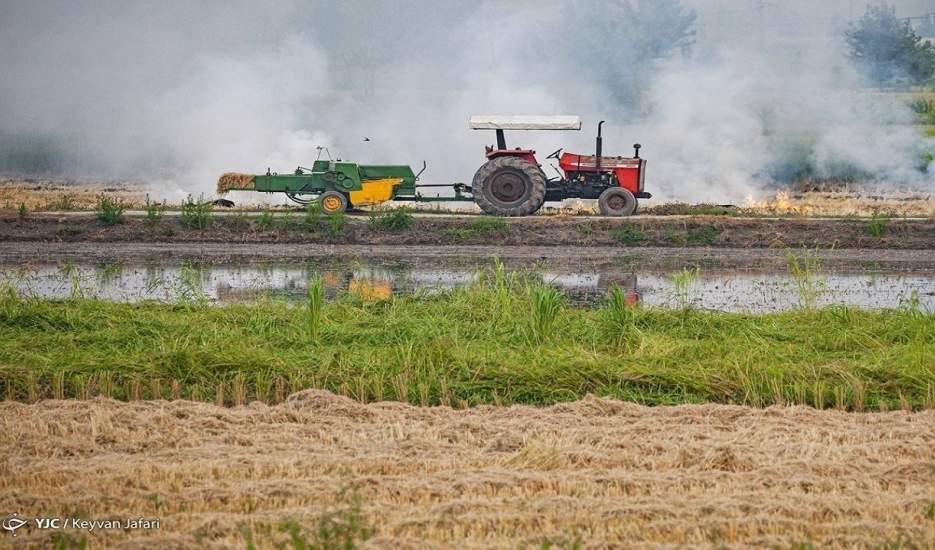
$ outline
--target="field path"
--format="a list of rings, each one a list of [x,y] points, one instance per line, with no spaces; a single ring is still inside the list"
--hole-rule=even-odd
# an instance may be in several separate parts
[[[652,408],[596,398],[545,408],[522,407],[424,408],[388,402],[365,405],[316,389],[294,394],[283,404],[225,408],[194,402],[45,401],[35,404],[0,402],[0,510],[22,516],[78,516],[86,519],[160,517],[160,530],[96,530],[86,535],[93,546],[245,547],[242,526],[248,526],[259,548],[287,540],[277,526],[291,518],[314,540],[316,521],[328,511],[341,520],[354,515],[351,494],[358,495],[363,518],[375,529],[365,548],[500,548],[537,547],[547,540],[562,548],[579,539],[584,547],[716,546],[741,547],[809,543],[834,548],[866,547],[898,540],[925,548],[935,540],[935,412],[844,413],[799,407],[759,409],[715,404]],[[47,546],[54,534],[30,526],[19,530],[15,543]],[[0,546],[14,542],[7,533],[0,533]],[[65,532],[75,542],[83,533],[73,529]]]

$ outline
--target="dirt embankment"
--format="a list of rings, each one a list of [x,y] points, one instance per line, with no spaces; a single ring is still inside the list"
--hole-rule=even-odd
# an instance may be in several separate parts
[[[417,217],[408,227],[395,231],[360,217],[351,217],[339,228],[325,220],[309,226],[299,214],[289,217],[279,216],[262,223],[256,216],[216,216],[205,230],[182,227],[177,217],[166,217],[152,225],[139,218],[128,218],[118,225],[104,226],[92,217],[35,215],[23,219],[9,215],[0,217],[0,241],[89,242],[192,242],[440,245],[488,244],[506,246],[644,247],[800,248],[804,247],[923,250],[935,247],[935,220],[769,219],[718,217],[688,217],[613,219],[599,220],[568,217],[538,217],[506,220],[477,217],[447,218]]]
[[[806,544],[832,548],[866,547],[897,542],[923,547],[935,538],[935,411],[856,414],[799,407],[759,409],[711,405],[650,408],[597,398],[545,408],[419,408],[397,403],[362,404],[318,390],[307,390],[274,407],[261,404],[229,409],[191,402],[46,401],[34,404],[0,403],[0,507],[25,517],[65,515],[88,519],[154,517],[160,520],[159,530],[67,530],[65,536],[106,546],[125,544],[181,548],[243,546],[247,531],[259,547],[269,547],[289,536],[278,528],[289,519],[311,543],[320,540],[323,514],[355,536],[372,548],[515,548],[551,542],[558,548],[580,541],[586,547],[709,546],[743,547]],[[18,530],[17,544],[48,547],[54,534],[29,527]],[[359,518],[347,495],[359,496]]]

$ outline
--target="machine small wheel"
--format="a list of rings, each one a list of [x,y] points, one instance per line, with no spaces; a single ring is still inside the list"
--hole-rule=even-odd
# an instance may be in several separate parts
[[[348,203],[347,197],[342,193],[330,190],[323,193],[320,198],[319,201],[323,213],[328,214],[347,211]]]
[[[611,187],[602,192],[598,200],[599,210],[602,215],[619,217],[632,215],[637,209],[638,202],[635,196],[627,189],[620,187]]]

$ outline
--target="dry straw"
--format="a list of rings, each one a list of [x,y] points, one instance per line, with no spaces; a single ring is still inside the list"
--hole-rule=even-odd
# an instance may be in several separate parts
[[[89,535],[92,546],[244,548],[247,531],[259,549],[291,544],[280,526],[290,519],[309,543],[317,541],[316,526],[327,513],[341,521],[349,487],[358,495],[364,523],[349,534],[373,532],[364,548],[460,547],[469,548],[569,547],[577,540],[584,547],[897,547],[923,547],[935,538],[935,481],[932,451],[935,411],[860,413],[792,407],[757,409],[726,405],[651,407],[592,397],[546,408],[525,407],[421,408],[390,401],[366,405],[319,390],[306,390],[273,407],[256,402],[232,409],[187,401],[44,401],[34,404],[0,402],[0,462],[21,475],[0,476],[6,506],[24,517],[78,509],[86,518],[162,517],[161,529],[150,531],[99,530]],[[53,532],[32,529],[18,533],[17,543],[37,547],[54,546]]]
[[[218,194],[224,194],[231,190],[251,190],[255,188],[255,177],[249,174],[229,172],[224,174],[218,179],[217,188]]]

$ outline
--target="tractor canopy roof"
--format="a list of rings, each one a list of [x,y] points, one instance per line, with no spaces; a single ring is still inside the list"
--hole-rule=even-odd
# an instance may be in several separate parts
[[[470,129],[507,130],[581,130],[581,117],[564,115],[554,116],[521,115],[475,115],[470,118]]]

